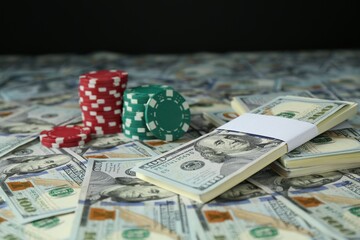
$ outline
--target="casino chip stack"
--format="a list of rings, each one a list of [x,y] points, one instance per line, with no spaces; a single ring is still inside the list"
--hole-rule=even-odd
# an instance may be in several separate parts
[[[55,148],[74,147],[81,146],[85,144],[91,140],[91,129],[87,127],[73,126],[69,125],[67,126],[59,126],[55,127],[51,130],[45,130],[40,133],[40,140],[43,145],[50,148]]]
[[[124,92],[124,102],[122,119],[123,125],[123,131],[124,135],[132,139],[143,140],[156,138],[168,141],[172,141],[181,137],[188,129],[190,122],[190,110],[184,98],[177,92],[169,86],[161,85],[145,85],[139,87],[128,89]]]
[[[121,123],[122,97],[127,84],[128,75],[126,72],[118,70],[102,70],[88,73],[80,76],[79,81],[79,93],[80,101],[79,101],[82,112],[82,117],[84,125],[90,128],[92,133],[98,135],[113,134],[121,132],[122,128]]]

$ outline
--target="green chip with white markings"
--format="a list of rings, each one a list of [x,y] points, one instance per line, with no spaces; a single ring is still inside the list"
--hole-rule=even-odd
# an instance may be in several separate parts
[[[188,104],[184,98],[181,94],[172,89],[167,89],[157,93],[150,97],[145,108],[145,118],[146,124],[149,130],[158,138],[167,141],[173,141],[180,138],[186,133],[189,128],[191,117],[190,109]]]
[[[143,99],[147,99],[148,97],[152,96],[157,93],[167,89],[172,89],[172,88],[166,85],[143,85],[138,87],[130,88],[126,89],[124,93],[124,99],[135,99],[133,100],[139,99],[140,101],[136,104],[141,104]]]

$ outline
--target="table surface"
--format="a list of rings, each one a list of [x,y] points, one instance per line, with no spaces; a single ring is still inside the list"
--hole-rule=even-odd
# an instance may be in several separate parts
[[[107,52],[98,52],[86,55],[74,55],[70,54],[56,55],[23,56],[15,55],[0,56],[0,115],[4,121],[24,106],[41,105],[71,108],[78,108],[78,78],[80,74],[95,70],[106,69],[119,69],[127,71],[129,75],[128,88],[147,84],[158,84],[171,86],[185,97],[190,104],[193,116],[192,130],[201,135],[216,127],[203,118],[203,113],[219,110],[230,107],[229,103],[234,96],[240,96],[262,94],[287,91],[308,91],[316,97],[328,99],[338,99],[360,103],[360,50],[338,50],[332,51],[320,50],[305,52],[232,52],[220,54],[202,53],[175,55],[129,55]],[[199,238],[213,236],[208,232],[217,231],[229,231],[225,226],[213,227],[212,222],[206,217],[208,227],[207,234],[197,233]],[[360,109],[358,114],[348,122],[355,128],[360,128]],[[318,231],[328,230],[332,228],[331,224],[319,226]],[[353,199],[354,205],[358,205],[360,200],[358,195]],[[70,232],[69,228],[62,233],[65,238]],[[219,207],[216,211],[225,211],[226,207]],[[239,217],[235,212],[228,219]],[[339,208],[349,208],[349,205],[339,205]],[[356,225],[360,226],[359,219],[355,219]],[[241,221],[252,221],[244,217]],[[267,225],[265,220],[260,226]],[[306,223],[311,224],[313,219]],[[0,210],[0,218],[3,216]]]

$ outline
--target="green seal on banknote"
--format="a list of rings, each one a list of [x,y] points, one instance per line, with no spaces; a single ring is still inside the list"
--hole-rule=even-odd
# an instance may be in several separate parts
[[[148,230],[144,229],[127,229],[129,230],[125,230],[122,234],[122,237],[125,239],[137,240],[144,239],[150,236],[150,232]]]
[[[250,230],[250,234],[252,237],[261,239],[262,238],[266,239],[274,237],[278,235],[279,234],[277,229],[273,227],[267,226],[263,226],[265,227],[258,227]]]
[[[56,226],[60,223],[60,219],[57,217],[51,217],[47,218],[39,220],[32,222],[32,225],[35,227],[40,228],[44,228],[48,229],[52,228]]]
[[[354,215],[358,217],[360,217],[360,207],[353,207],[349,209],[349,212]]]
[[[49,191],[49,194],[51,197],[60,198],[68,196],[74,193],[74,189],[73,189],[69,187],[57,187],[59,188],[55,188]]]

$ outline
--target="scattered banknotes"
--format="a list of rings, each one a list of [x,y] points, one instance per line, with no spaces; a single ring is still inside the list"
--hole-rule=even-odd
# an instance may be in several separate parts
[[[261,238],[288,239],[330,239],[325,236],[320,237],[321,233],[317,228],[299,216],[284,203],[248,181],[244,181],[221,195],[213,201],[206,204],[202,204],[194,202],[186,203],[191,206],[189,213],[189,217],[193,222],[192,226],[195,232],[197,228],[200,239],[257,239]],[[200,229],[204,229],[201,233]]]
[[[190,221],[187,217],[186,209],[181,197],[171,192],[148,183],[136,178],[132,168],[140,162],[147,159],[101,160],[91,159],[88,164],[88,168],[82,188],[78,207],[76,211],[76,217],[73,225],[72,238],[75,239],[130,239],[134,238],[143,239],[193,239],[189,230]]]
[[[86,160],[69,150],[67,151],[46,148],[37,141],[35,141],[18,149],[11,154],[3,157],[0,160],[1,187],[0,191],[2,196],[13,212],[17,222],[26,223],[44,218],[74,211],[76,206],[86,167]]]
[[[359,168],[347,172],[337,171],[292,178],[287,178],[281,177],[270,171],[266,171],[256,174],[249,180],[270,193],[277,193],[277,198],[281,200],[299,214],[309,218],[315,223],[331,234],[337,239],[357,239],[360,237],[359,220],[360,188],[359,173]]]

